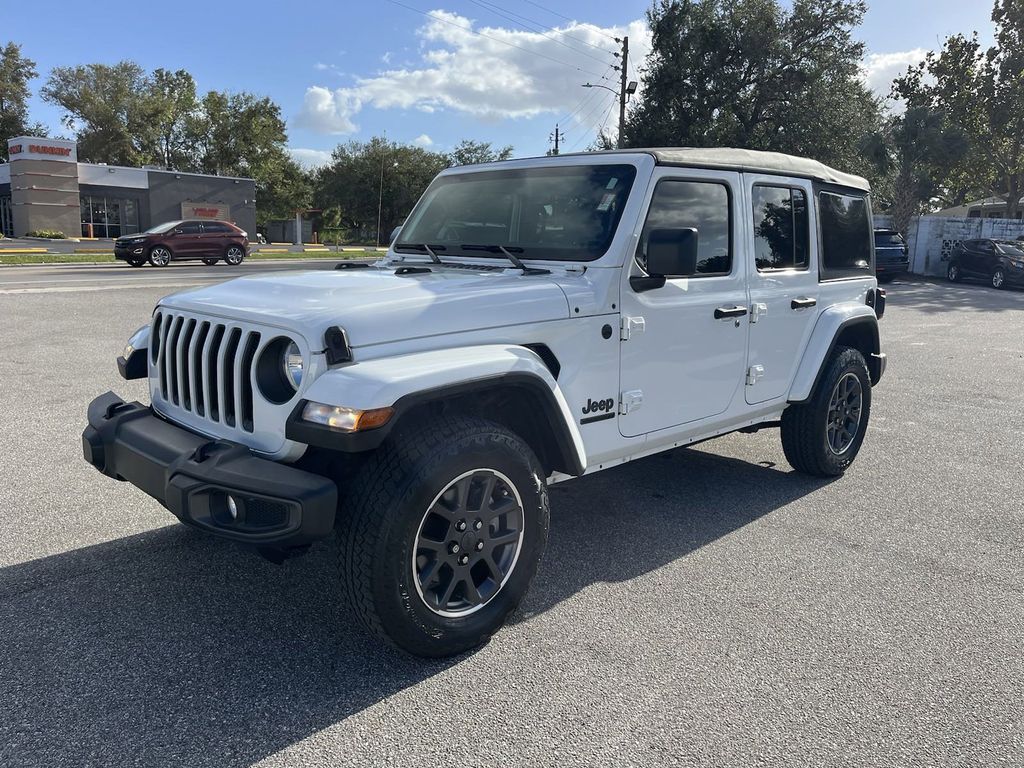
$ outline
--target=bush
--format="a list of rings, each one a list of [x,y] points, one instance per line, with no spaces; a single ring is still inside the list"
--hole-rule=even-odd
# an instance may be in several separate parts
[[[24,236],[34,238],[57,239],[66,239],[66,235],[62,232],[54,230],[34,230],[27,233]]]

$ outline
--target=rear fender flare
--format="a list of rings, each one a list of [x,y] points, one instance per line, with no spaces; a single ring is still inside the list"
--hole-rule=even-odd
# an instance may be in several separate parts
[[[863,325],[871,340],[865,357],[870,367],[872,362],[870,356],[878,354],[880,350],[877,319],[872,308],[865,304],[851,302],[832,306],[820,313],[809,341],[805,350],[789,393],[788,402],[802,402],[809,399],[840,336],[847,328]]]

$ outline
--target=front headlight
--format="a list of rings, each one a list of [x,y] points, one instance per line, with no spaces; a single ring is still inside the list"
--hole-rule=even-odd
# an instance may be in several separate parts
[[[297,392],[300,389],[303,375],[304,361],[300,350],[295,342],[290,342],[282,353],[282,368],[286,378]]]

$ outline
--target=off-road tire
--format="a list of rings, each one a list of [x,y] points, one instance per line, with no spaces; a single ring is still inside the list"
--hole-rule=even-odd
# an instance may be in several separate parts
[[[820,477],[841,476],[852,463],[860,449],[869,423],[871,400],[871,386],[870,377],[864,357],[857,349],[839,346],[835,348],[809,400],[805,402],[792,404],[782,413],[781,438],[786,458],[793,468],[803,473]],[[861,387],[861,413],[857,433],[847,449],[839,456],[829,447],[827,431],[830,401],[836,386],[849,373],[856,375]]]
[[[523,599],[535,574],[547,542],[549,510],[544,471],[533,452],[521,438],[497,424],[475,417],[455,415],[429,418],[397,431],[372,455],[353,480],[340,505],[337,526],[340,578],[350,604],[366,628],[410,654],[426,657],[446,657],[466,651],[487,641]],[[467,616],[445,617],[428,607],[417,586],[413,560],[417,537],[427,509],[449,483],[467,472],[482,468],[494,469],[509,479],[522,500],[523,518],[521,545],[507,579],[489,601]]]

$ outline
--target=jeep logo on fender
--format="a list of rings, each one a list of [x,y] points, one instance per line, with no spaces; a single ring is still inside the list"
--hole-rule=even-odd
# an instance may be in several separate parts
[[[582,410],[583,414],[597,413],[610,411],[614,406],[614,399],[610,398],[595,401],[589,398],[586,405]]]

